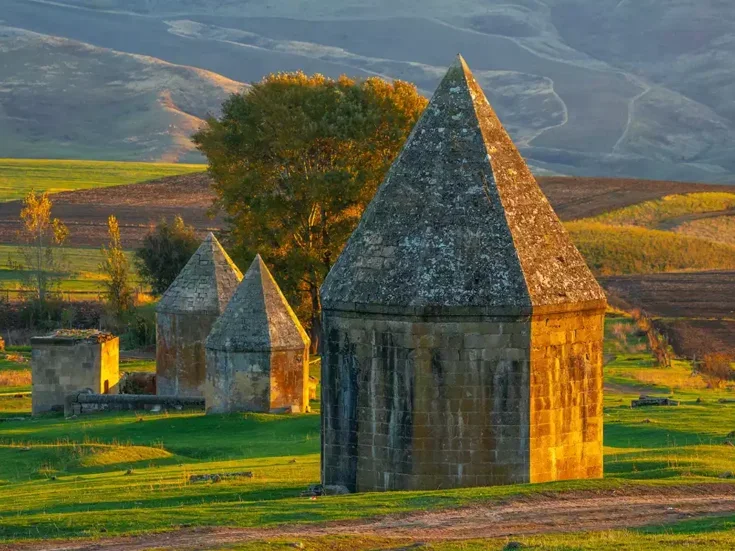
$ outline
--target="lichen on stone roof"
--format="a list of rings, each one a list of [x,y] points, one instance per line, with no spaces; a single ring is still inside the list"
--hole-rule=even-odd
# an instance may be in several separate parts
[[[34,337],[34,341],[39,342],[46,341],[50,342],[63,341],[99,343],[103,343],[117,338],[114,334],[94,329],[59,329],[46,336]]]
[[[473,76],[461,56],[448,71],[333,268],[320,291],[324,310],[364,310],[367,306],[425,313],[446,309],[482,308],[496,312],[529,310],[534,307],[604,302],[604,295]]]
[[[197,312],[215,314],[222,313],[242,278],[242,274],[212,233],[209,233],[200,246],[158,302],[155,310],[160,313],[178,313]]]
[[[234,294],[223,314],[215,322],[206,343],[206,348],[236,352],[294,349],[301,349],[308,345],[310,340],[261,257],[257,255]]]

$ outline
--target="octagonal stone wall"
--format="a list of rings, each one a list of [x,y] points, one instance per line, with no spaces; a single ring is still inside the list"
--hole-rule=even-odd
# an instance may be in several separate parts
[[[322,363],[323,483],[344,485],[353,491],[418,490],[520,483],[602,476],[601,404],[602,394],[601,311],[597,311],[566,314],[439,321],[389,319],[375,314],[324,313],[326,348]]]

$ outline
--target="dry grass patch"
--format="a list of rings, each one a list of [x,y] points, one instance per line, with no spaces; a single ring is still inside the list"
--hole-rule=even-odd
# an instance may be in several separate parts
[[[735,247],[733,246],[665,231],[653,230],[640,227],[606,225],[598,222],[580,221],[567,223],[566,227],[574,242],[594,272],[599,275],[618,275],[690,270],[726,270],[735,268]]]
[[[6,371],[0,371],[0,387],[18,387],[31,385],[31,370],[8,370]]]
[[[676,195],[669,195],[657,200],[643,202],[594,217],[593,221],[611,225],[638,226],[653,228],[665,220],[691,214],[722,211],[735,208],[735,194],[722,192],[705,192]]]
[[[735,246],[735,216],[717,216],[719,217],[705,218],[686,222],[673,229],[677,233],[729,244]]]

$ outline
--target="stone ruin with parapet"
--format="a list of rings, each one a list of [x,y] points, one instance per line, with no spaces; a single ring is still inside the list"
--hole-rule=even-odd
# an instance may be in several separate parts
[[[156,390],[158,395],[189,397],[203,397],[202,386],[206,377],[205,342],[216,319],[221,315],[241,280],[243,276],[211,232],[197,250],[162,297],[156,307]]]
[[[431,489],[602,477],[602,338],[606,298],[461,56],[447,73],[322,287],[324,350],[322,360],[322,483],[347,487],[351,491]]]
[[[252,263],[221,317],[216,321],[206,342],[206,382],[204,390],[207,413],[225,413],[242,411],[265,412],[306,412],[308,407],[308,369],[310,340],[259,254]]]
[[[32,402],[32,411],[33,415],[54,411],[63,411],[67,395],[74,392],[89,391],[99,394],[117,394],[119,378],[119,339],[112,334],[93,330],[60,330],[50,335],[31,338]]]

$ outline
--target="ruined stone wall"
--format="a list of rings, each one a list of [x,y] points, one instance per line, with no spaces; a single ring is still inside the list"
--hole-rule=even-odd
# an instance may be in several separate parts
[[[207,413],[225,413],[241,411],[270,412],[289,411],[295,409],[303,413],[308,405],[308,353],[306,349],[299,351],[290,350],[249,352],[231,352],[212,349],[207,349],[207,379],[204,389]]]
[[[531,324],[531,409],[530,448],[531,482],[603,477],[602,437],[603,419],[603,382],[602,373],[603,351],[604,310],[597,309],[589,311],[534,315]]]
[[[322,483],[344,485],[353,491],[420,489],[519,483],[529,481],[529,381],[530,325],[528,318],[505,318],[439,323],[420,321],[389,321],[365,314],[353,317],[343,312],[325,312],[324,319],[326,340],[322,366]]]
[[[66,396],[64,407],[64,413],[66,417],[85,414],[95,413],[103,411],[115,411],[169,409],[179,411],[185,409],[200,410],[204,408],[204,397],[191,397],[121,394],[117,395],[97,394],[85,392],[75,392]]]
[[[50,411],[62,411],[67,394],[89,388],[96,393],[116,394],[118,390],[119,374],[119,339],[115,338],[104,342],[92,342],[81,340],[45,338],[33,338],[32,343],[32,411],[34,415]]]
[[[156,316],[156,387],[158,395],[174,395],[186,397],[203,397],[202,387],[206,378],[205,342],[217,316],[200,312],[180,313],[158,312]]]

